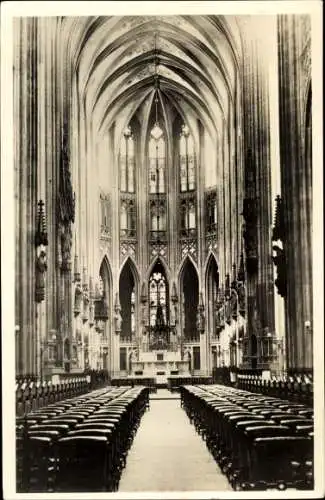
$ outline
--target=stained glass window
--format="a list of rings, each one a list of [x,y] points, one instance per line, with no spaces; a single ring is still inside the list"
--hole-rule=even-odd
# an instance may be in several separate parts
[[[195,210],[195,206],[193,202],[189,204],[188,209],[188,229],[195,229],[196,225]]]
[[[135,201],[132,199],[121,199],[121,206],[120,221],[121,237],[135,237],[136,229],[136,220]]]
[[[152,200],[150,204],[150,211],[151,227],[151,231],[166,231],[166,211],[165,200]]]
[[[206,229],[208,233],[216,230],[217,222],[217,202],[216,193],[215,191],[207,194],[206,199]]]
[[[196,210],[195,201],[191,199],[182,200],[180,208],[181,216],[180,222],[181,224],[181,231],[184,236],[187,236],[191,231],[196,228]]]
[[[179,147],[179,158],[180,180],[180,191],[182,192],[191,191],[195,189],[196,185],[196,179],[195,170],[196,166],[194,146],[194,142],[192,137],[187,126],[183,125],[181,133]]]
[[[163,132],[158,125],[154,125],[156,126],[152,129],[149,144],[149,194],[162,193],[166,193],[166,177],[165,179],[166,164],[165,141],[163,137]]]
[[[154,270],[151,275],[149,281],[149,308],[150,326],[153,327],[156,325],[157,316],[157,312],[158,306],[160,306],[162,313],[164,323],[167,324],[168,322],[167,312],[168,302],[167,296],[168,292],[167,287],[167,281],[165,276],[163,272]]]

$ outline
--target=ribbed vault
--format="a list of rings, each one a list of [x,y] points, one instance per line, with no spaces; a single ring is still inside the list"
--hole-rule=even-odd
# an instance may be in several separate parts
[[[129,121],[132,116],[146,100],[152,101],[154,90],[154,76],[158,73],[161,99],[169,102],[181,116],[190,114],[201,121],[211,135],[217,134],[229,117],[230,104],[234,104],[238,83],[237,73],[240,48],[239,34],[235,19],[231,26],[222,17],[208,16],[113,16],[109,17],[92,17],[84,18],[82,24],[79,19],[67,18],[62,21],[63,46],[80,100],[86,115],[92,122],[92,129],[95,134],[105,133],[127,107],[125,122]]]

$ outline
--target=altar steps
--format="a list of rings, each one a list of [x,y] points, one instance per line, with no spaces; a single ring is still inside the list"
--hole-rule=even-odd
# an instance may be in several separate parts
[[[158,388],[156,393],[151,393],[149,397],[149,400],[180,400],[180,395],[179,393],[171,392],[167,389],[165,388]]]

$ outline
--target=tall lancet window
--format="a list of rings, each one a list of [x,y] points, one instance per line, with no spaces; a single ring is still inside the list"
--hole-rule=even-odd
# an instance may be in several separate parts
[[[156,124],[153,128],[150,135],[149,146],[149,194],[166,193],[166,163],[165,142],[162,129]]]
[[[134,200],[130,199],[121,199],[120,216],[120,222],[121,238],[134,238],[136,235],[136,213],[135,204]]]
[[[216,192],[215,190],[207,192],[206,195],[206,229],[207,233],[211,233],[216,231],[217,225],[217,203]]]
[[[134,141],[130,127],[127,127],[124,132],[121,144],[120,155],[120,188],[121,192],[131,193],[135,193],[135,146]]]
[[[195,201],[192,199],[185,199],[181,201],[180,208],[181,237],[188,237],[196,233],[196,214]]]
[[[150,327],[156,327],[158,322],[160,326],[168,324],[168,284],[167,279],[162,266],[159,260],[154,267],[154,268],[149,279],[149,309]]]
[[[151,200],[150,203],[151,226],[151,231],[154,232],[159,232],[157,231],[165,232],[166,230],[166,207],[165,200]]]
[[[180,177],[180,191],[183,192],[192,191],[196,188],[195,161],[194,142],[189,130],[187,126],[183,125],[181,134],[180,139],[179,147]]]
[[[157,120],[151,132],[148,146],[149,166],[149,177],[148,181],[149,189],[149,203],[150,225],[150,240],[156,242],[165,241],[166,237],[167,218],[166,181],[166,146],[163,131],[160,127]]]

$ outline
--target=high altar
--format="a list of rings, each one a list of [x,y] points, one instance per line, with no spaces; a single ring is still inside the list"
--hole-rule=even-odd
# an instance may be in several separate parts
[[[130,378],[142,376],[145,378],[154,378],[157,385],[166,385],[168,377],[175,375],[190,376],[190,363],[182,358],[182,348],[180,340],[177,336],[175,327],[166,324],[163,313],[162,305],[158,302],[157,306],[155,324],[147,329],[147,334],[144,341],[140,344],[138,353],[137,359],[130,359]]]

